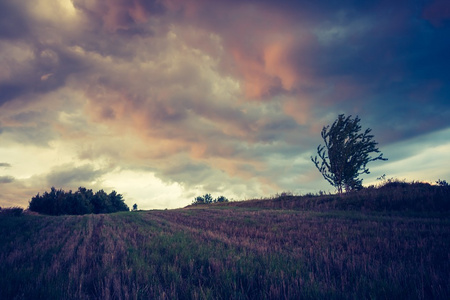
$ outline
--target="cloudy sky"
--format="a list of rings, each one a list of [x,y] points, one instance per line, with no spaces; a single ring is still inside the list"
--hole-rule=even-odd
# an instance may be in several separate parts
[[[368,164],[372,174],[364,176],[364,185],[376,183],[378,177],[434,182],[439,179],[450,180],[450,6],[449,0],[343,1],[232,0],[228,1],[188,0],[0,0],[0,206],[27,206],[32,196],[54,187],[75,190],[80,186],[122,193],[129,207],[136,203],[143,209],[184,207],[196,196],[209,192],[214,197],[222,195],[236,200],[270,196],[285,191],[301,194],[322,190],[334,192],[309,159],[321,141],[320,130],[342,113],[360,117],[363,128],[371,128],[380,149],[389,160]]]

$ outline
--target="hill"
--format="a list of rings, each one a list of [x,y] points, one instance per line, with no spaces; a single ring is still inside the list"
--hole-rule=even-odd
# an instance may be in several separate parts
[[[378,187],[372,186],[359,191],[341,194],[329,194],[321,193],[317,195],[310,194],[303,196],[296,196],[284,193],[271,198],[219,203],[214,205],[239,207],[274,209],[311,210],[318,211],[340,210],[353,211],[367,211],[390,212],[395,211],[423,213],[428,212],[433,212],[450,213],[450,186],[445,186],[431,185],[427,183],[415,182],[410,183],[398,181],[390,181]],[[195,204],[188,207],[196,206]]]
[[[308,201],[285,196],[281,199],[245,201],[216,205],[193,206],[185,209],[148,211],[76,216],[0,215],[0,299],[314,299],[323,298],[332,299],[353,298],[450,299],[449,273],[450,221],[448,211],[440,212],[415,205],[417,210],[371,209],[361,195],[360,201],[327,195],[309,198],[309,209],[301,209],[292,203]],[[429,198],[446,203],[447,199]],[[340,201],[349,202],[339,209]]]

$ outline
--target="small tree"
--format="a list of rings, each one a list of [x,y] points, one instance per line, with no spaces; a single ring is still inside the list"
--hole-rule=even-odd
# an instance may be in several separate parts
[[[198,196],[193,200],[192,204],[205,204],[205,201],[203,197],[202,196]]]
[[[208,193],[204,195],[203,198],[204,199],[204,203],[207,204],[213,203],[213,199],[211,195],[211,194]]]
[[[139,206],[135,203],[133,206],[133,211],[137,211],[138,207]]]
[[[440,180],[439,178],[437,182],[436,180],[436,184],[439,186],[444,187],[445,185],[445,187],[449,186],[449,182],[448,184],[446,180]]]
[[[371,129],[369,128],[362,133],[361,132],[360,120],[357,115],[353,120],[350,116],[346,117],[341,113],[331,126],[325,126],[322,130],[321,135],[325,143],[324,147],[320,144],[317,148],[318,155],[321,160],[321,163],[317,156],[311,159],[324,178],[341,193],[344,187],[346,191],[361,189],[362,185],[362,179],[357,178],[362,174],[370,174],[367,164],[371,161],[380,160],[388,160],[381,155],[383,155],[376,146],[378,144],[373,139],[373,135],[370,135]],[[375,157],[370,156],[371,153],[381,153]]]
[[[229,201],[226,197],[222,196],[217,197],[219,198],[213,199],[212,195],[207,193],[208,194],[206,194],[202,196],[198,196],[193,200],[192,204],[205,204],[218,203],[227,202]]]
[[[208,204],[213,203],[213,199],[211,195],[212,194],[206,194],[203,196],[198,196],[194,199],[193,204]]]
[[[228,202],[229,200],[227,198],[223,196],[220,196],[213,201],[219,203]]]

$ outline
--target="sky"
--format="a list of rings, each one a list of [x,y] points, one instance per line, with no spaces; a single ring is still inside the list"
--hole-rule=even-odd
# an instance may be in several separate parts
[[[380,150],[388,160],[369,163],[370,174],[362,176],[364,185],[379,183],[378,177],[430,182],[450,179],[450,0],[344,1],[231,0],[227,1],[183,0],[0,0],[0,207],[18,206],[27,207],[31,197],[53,187],[74,191],[81,186],[94,190],[118,191],[130,208],[135,202],[140,209],[180,208],[189,205],[196,196],[210,193],[214,198],[222,195],[233,200],[269,197],[284,192],[299,194],[336,191],[323,178],[310,159],[322,141],[320,131],[340,114],[360,116],[362,129],[370,127]]]

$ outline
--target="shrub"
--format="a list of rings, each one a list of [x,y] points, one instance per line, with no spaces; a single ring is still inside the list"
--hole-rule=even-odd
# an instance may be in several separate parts
[[[446,180],[441,180],[439,178],[437,182],[436,180],[436,184],[439,186],[445,186],[445,187],[449,186],[449,185]]]
[[[211,194],[208,194],[208,193],[203,196],[198,196],[193,200],[192,204],[202,204],[221,203],[230,201],[225,197],[223,196],[222,195],[214,199],[212,198]]]
[[[12,208],[7,208],[1,209],[0,207],[0,215],[5,216],[9,216],[18,217],[22,215],[23,213],[23,209],[19,207],[10,207]]]
[[[229,201],[226,197],[222,196],[218,196],[220,197],[216,198],[215,202],[220,203],[225,202],[229,202]]]

